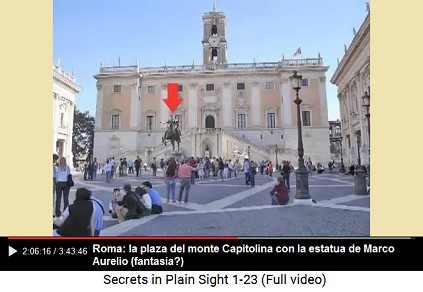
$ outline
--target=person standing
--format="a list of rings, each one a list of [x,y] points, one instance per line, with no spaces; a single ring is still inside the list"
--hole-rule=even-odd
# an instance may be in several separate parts
[[[56,173],[56,165],[58,158],[59,158],[57,154],[53,154],[53,203],[54,201],[56,190],[56,184],[57,180]],[[54,202],[53,204],[53,211],[54,209]],[[53,218],[54,216],[54,210],[53,212]]]
[[[97,173],[99,168],[99,165],[96,158],[94,158],[92,165],[92,171],[93,169],[92,176],[92,180],[96,180]]]
[[[129,159],[128,164],[128,172],[129,174],[133,174],[134,173],[133,168],[134,164],[132,159]]]
[[[188,164],[188,160],[184,161],[185,160],[181,160],[181,165],[178,169],[177,173],[177,177],[180,179],[179,198],[179,202],[181,205],[182,201],[182,195],[185,190],[184,204],[188,204],[189,194],[189,193],[191,185],[191,177],[192,172],[196,170],[196,169]]]
[[[70,173],[70,169],[66,162],[66,158],[65,157],[61,157],[59,161],[59,165],[56,169],[56,200],[55,211],[56,217],[60,217],[61,215],[61,201],[63,196],[64,206],[63,210],[65,210],[69,205],[69,199],[70,186],[68,186],[68,178]]]
[[[250,170],[249,174],[250,182],[251,187],[254,187],[255,185],[255,176],[257,172],[256,169],[256,163],[253,161],[251,161],[250,166]]]
[[[104,170],[106,177],[106,183],[110,183],[111,181],[112,165],[110,161],[108,160],[106,160],[106,162],[103,169],[104,169]]]
[[[151,166],[150,166],[152,170],[153,176],[156,176],[157,167],[156,163],[156,159],[154,157],[152,164],[151,162]]]
[[[136,173],[136,177],[140,176],[139,175],[141,164],[141,162],[139,157],[138,155],[134,163]]]
[[[282,171],[281,169],[283,179],[286,186],[289,192],[290,190],[290,175],[291,169],[289,165],[288,161],[284,161],[283,164]]]
[[[245,176],[245,181],[246,185],[249,185],[250,183],[250,163],[248,158],[247,158],[244,160],[243,169]]]
[[[176,203],[175,193],[176,183],[177,167],[176,162],[174,158],[170,158],[168,162],[168,164],[166,168],[165,179],[166,189],[167,203],[169,203],[170,199],[171,197],[174,204],[175,203]]]

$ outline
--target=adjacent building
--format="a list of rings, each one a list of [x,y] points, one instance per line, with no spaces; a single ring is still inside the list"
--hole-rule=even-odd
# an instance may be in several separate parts
[[[331,159],[340,162],[341,155],[343,154],[341,150],[342,144],[341,122],[341,121],[339,119],[335,121],[329,121],[329,129],[330,145],[330,149]]]
[[[59,154],[59,157],[65,157],[69,166],[73,167],[72,142],[73,123],[74,113],[75,98],[81,89],[77,84],[75,78],[72,74],[66,72],[61,68],[60,60],[55,64],[53,66],[53,153]]]
[[[326,162],[330,160],[328,129],[328,117],[325,75],[328,69],[320,55],[316,58],[295,59],[261,63],[228,63],[228,44],[225,15],[214,8],[212,12],[203,14],[203,37],[202,42],[203,64],[199,65],[194,64],[143,68],[136,64],[132,66],[101,66],[98,74],[94,76],[97,81],[97,99],[94,150],[94,156],[101,160],[111,157],[130,157],[139,156],[148,161],[153,157],[160,158],[165,157],[171,148],[162,144],[162,137],[166,129],[166,124],[162,124],[172,114],[163,101],[167,96],[167,83],[179,83],[179,96],[184,100],[173,114],[180,122],[182,133],[180,149],[186,156],[221,156],[231,158],[237,153],[249,154],[253,160],[273,159],[277,150],[279,160],[289,159],[296,165],[298,143],[296,106],[293,101],[295,97],[289,78],[296,70],[303,78],[300,96],[303,101],[301,111],[305,157],[317,162]]]
[[[358,31],[353,31],[354,37],[349,47],[345,46],[345,53],[334,74],[330,82],[338,86],[338,97],[340,108],[340,112],[342,127],[342,140],[344,163],[362,164],[365,165],[369,164],[369,148],[368,121],[364,114],[362,98],[366,91],[370,96],[370,10],[368,5],[368,13],[364,21]]]

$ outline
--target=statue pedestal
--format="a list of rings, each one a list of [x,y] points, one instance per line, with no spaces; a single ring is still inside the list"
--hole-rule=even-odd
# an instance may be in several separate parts
[[[183,156],[183,153],[180,151],[169,151],[171,152],[167,153],[166,158],[171,158],[172,156],[175,160],[180,161],[182,156]]]

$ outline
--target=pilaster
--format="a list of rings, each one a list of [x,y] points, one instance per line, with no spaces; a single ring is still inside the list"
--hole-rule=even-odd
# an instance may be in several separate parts
[[[259,82],[255,81],[254,81],[250,84],[252,85],[251,90],[251,107],[254,113],[251,118],[252,123],[251,127],[259,127],[261,126],[262,108],[261,110],[260,93]]]
[[[224,82],[223,84],[222,97],[223,117],[223,127],[226,128],[231,128],[232,126],[232,108],[231,87],[231,83],[229,82]]]
[[[197,127],[197,123],[198,117],[197,118],[198,108],[198,104],[197,106],[198,101],[197,92],[197,83],[190,83],[189,86],[189,90],[188,113],[188,117],[189,121],[188,124],[190,128],[195,128]]]
[[[281,82],[280,92],[281,98],[281,109],[282,117],[280,118],[281,124],[283,127],[288,126],[292,126],[292,104],[291,89],[289,79],[283,79]]]

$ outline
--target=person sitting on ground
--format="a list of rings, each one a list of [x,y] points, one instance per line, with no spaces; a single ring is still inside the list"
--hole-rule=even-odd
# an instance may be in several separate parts
[[[118,207],[118,202],[123,200],[124,194],[121,193],[119,187],[114,187],[112,197],[109,203],[109,212],[112,217],[116,219],[117,217],[117,216],[115,209],[117,205]]]
[[[155,190],[154,191],[152,184],[148,181],[146,181],[142,183],[142,187],[146,190],[149,195],[150,195],[152,203],[151,214],[161,214],[163,211],[161,198],[159,193]]]
[[[282,177],[278,177],[277,180],[277,184],[270,193],[272,201],[271,202],[272,205],[286,205],[289,201],[288,189],[287,188],[284,183],[284,178]]]
[[[95,227],[94,225],[95,221],[95,218],[93,202],[90,201],[91,193],[92,192],[85,188],[78,188],[76,191],[76,197],[74,203],[67,208],[65,210],[61,218],[54,223],[58,228],[52,232],[54,236],[93,236]]]
[[[90,200],[92,201],[94,209],[94,216],[95,216],[94,221],[95,225],[94,223],[95,230],[94,228],[94,236],[99,236],[101,231],[103,227],[103,219],[105,212],[105,210],[102,202],[93,195],[91,193]]]
[[[133,192],[130,184],[125,184],[123,187],[125,194],[122,201],[118,201],[118,205],[115,209],[118,219],[120,223],[127,220],[140,218],[142,215],[142,208],[138,199],[137,195]]]
[[[136,193],[141,204],[143,208],[143,216],[147,216],[151,214],[152,203],[150,195],[149,195],[145,189],[141,187],[137,187],[135,190],[135,194]]]

